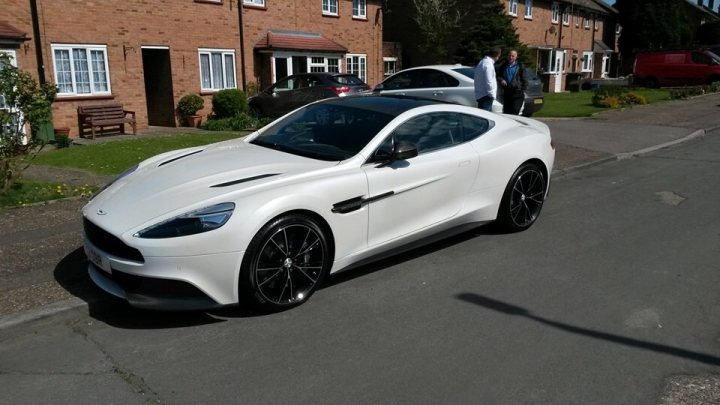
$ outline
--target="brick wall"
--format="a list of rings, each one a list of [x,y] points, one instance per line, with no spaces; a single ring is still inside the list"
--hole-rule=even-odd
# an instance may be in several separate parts
[[[200,73],[198,48],[234,49],[237,86],[242,87],[240,36],[238,9],[241,0],[137,0],[111,1],[72,0],[37,0],[46,79],[55,84],[52,49],[52,44],[93,45],[106,45],[112,95],[101,97],[59,97],[53,106],[54,127],[71,127],[71,136],[77,136],[77,106],[82,105],[104,103],[122,103],[126,109],[135,111],[139,129],[148,126],[148,109],[146,98],[142,47],[165,47],[169,50],[171,70],[173,107],[184,93],[200,93]],[[253,45],[263,33],[271,29],[310,32],[317,32],[347,48],[350,53],[367,54],[368,82],[374,83],[382,80],[382,16],[379,11],[380,1],[367,1],[367,20],[352,19],[352,0],[340,0],[338,17],[323,17],[320,0],[267,0],[265,8],[243,7],[245,72],[246,82],[254,82],[259,75],[254,58],[259,55],[253,51]],[[0,18],[33,36],[29,0],[4,0]],[[29,41],[18,52],[18,65],[38,77],[34,41]],[[211,112],[211,94],[202,94],[206,101],[202,116]]]

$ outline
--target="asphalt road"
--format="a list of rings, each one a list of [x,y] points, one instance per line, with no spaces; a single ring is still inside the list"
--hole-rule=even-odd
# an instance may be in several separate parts
[[[125,403],[422,404],[496,403],[607,404],[720,403],[720,274],[717,263],[720,243],[720,190],[717,173],[720,168],[720,132],[714,131],[678,146],[630,159],[613,161],[571,172],[553,181],[551,193],[538,222],[527,232],[500,236],[483,228],[334,278],[306,304],[293,310],[261,317],[236,308],[210,313],[175,314],[135,311],[108,297],[82,308],[0,331],[0,397],[6,403]],[[60,263],[54,276],[61,284],[75,276]],[[84,299],[88,293],[78,290],[73,293]]]

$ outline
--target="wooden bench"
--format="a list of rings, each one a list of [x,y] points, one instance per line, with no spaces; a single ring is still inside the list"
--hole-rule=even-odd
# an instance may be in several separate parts
[[[100,128],[100,133],[102,136],[105,127],[114,126],[118,126],[121,134],[125,134],[125,124],[131,124],[134,136],[136,133],[136,125],[135,112],[124,110],[122,104],[103,104],[99,105],[82,105],[77,107],[78,117],[78,126],[81,137],[84,137],[85,129],[90,127],[91,138],[95,140],[96,128]]]

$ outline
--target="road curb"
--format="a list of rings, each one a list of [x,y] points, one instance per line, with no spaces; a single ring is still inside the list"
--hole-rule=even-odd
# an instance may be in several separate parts
[[[73,309],[88,305],[88,303],[76,297],[72,297],[65,300],[13,314],[0,317],[0,331],[8,329],[18,325],[46,318]]]

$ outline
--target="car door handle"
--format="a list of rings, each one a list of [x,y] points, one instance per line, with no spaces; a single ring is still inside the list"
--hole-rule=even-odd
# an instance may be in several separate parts
[[[442,91],[434,91],[433,94],[435,96],[442,95],[445,93]]]

